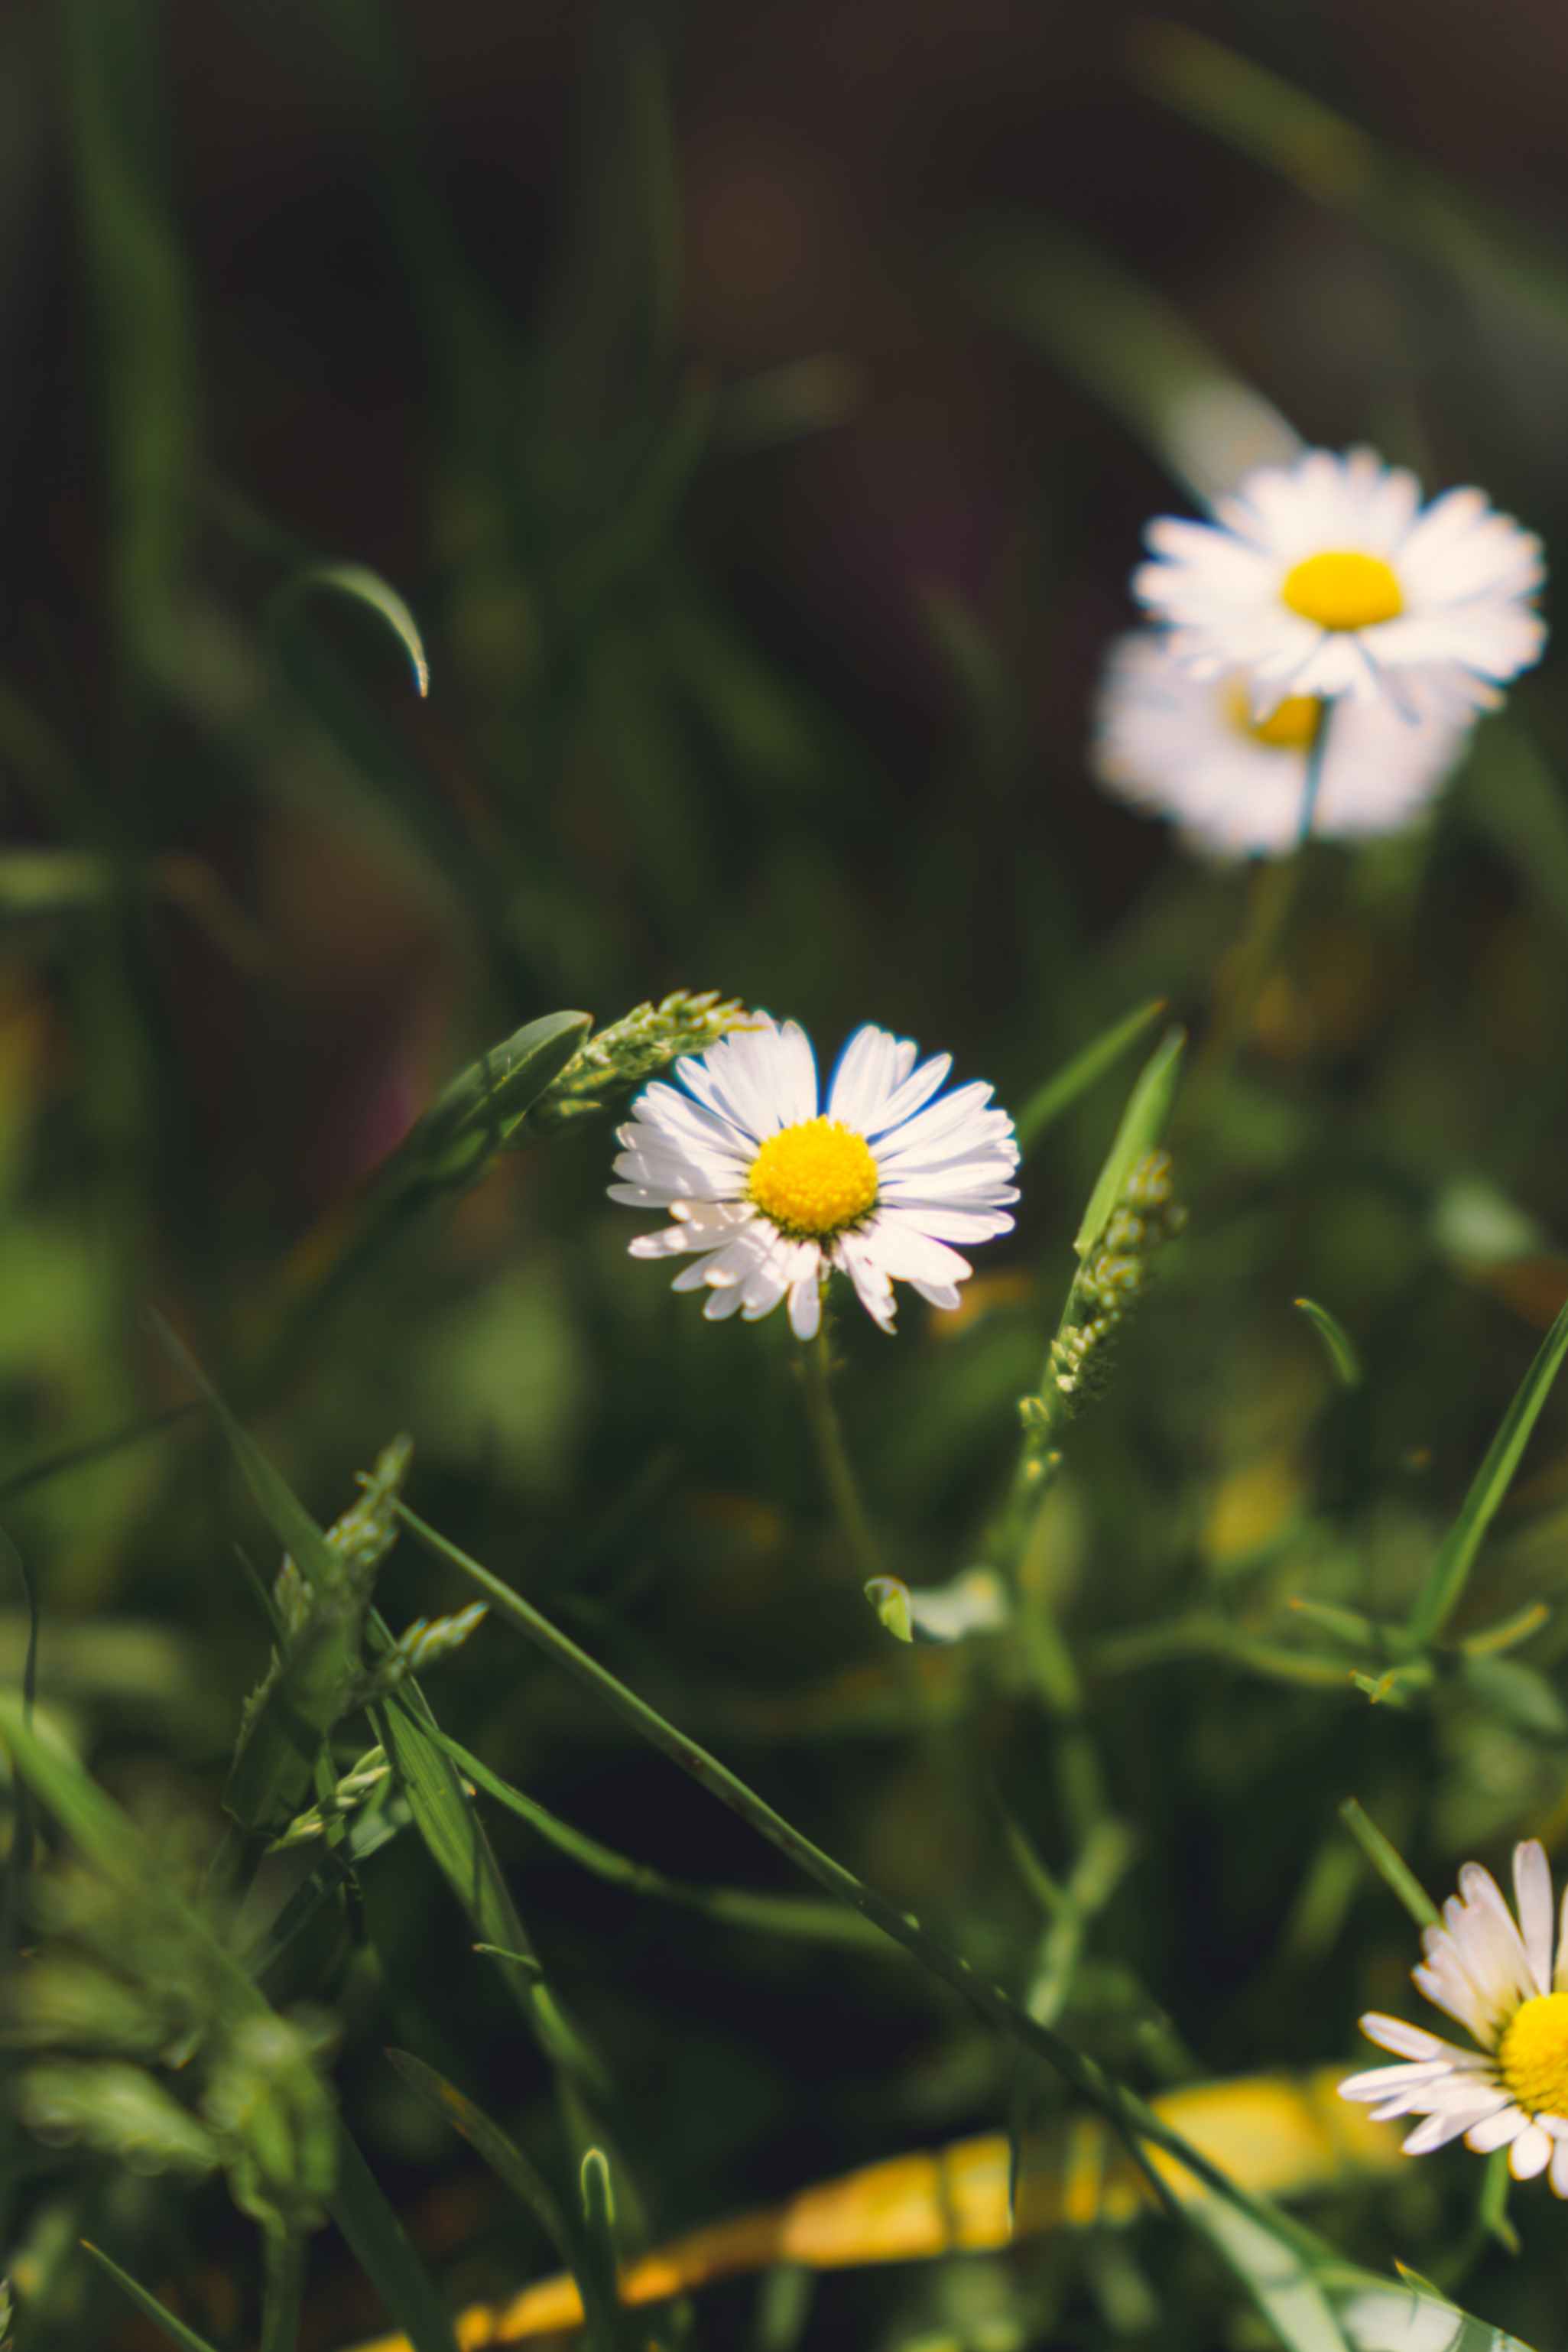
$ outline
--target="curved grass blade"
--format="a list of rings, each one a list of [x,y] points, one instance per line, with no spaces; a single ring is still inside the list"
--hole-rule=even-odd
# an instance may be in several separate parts
[[[1354,1343],[1336,1318],[1323,1306],[1310,1298],[1301,1296],[1291,1303],[1317,1332],[1322,1342],[1336,1377],[1346,1389],[1360,1385],[1364,1376],[1359,1356]]]
[[[1413,1640],[1428,1643],[1439,1634],[1460,1599],[1479,1546],[1507,1492],[1568,1348],[1568,1309],[1565,1306],[1553,1323],[1509,1408],[1454,1523],[1438,1551],[1409,1616],[1408,1631]]]
[[[301,598],[316,590],[326,590],[350,597],[376,613],[394,633],[408,657],[419,698],[427,698],[430,685],[429,663],[416,620],[404,599],[372,568],[357,562],[311,563],[287,582],[273,601],[273,614],[280,619]]]
[[[1026,1156],[1048,1128],[1060,1118],[1121,1056],[1165,1010],[1166,1000],[1157,997],[1095,1037],[1032,1095],[1014,1121],[1019,1147]]]
[[[1186,1034],[1181,1028],[1171,1029],[1143,1069],[1131,1095],[1084,1213],[1072,1246],[1082,1259],[1098,1241],[1137,1162],[1158,1145],[1173,1105]]]
[[[84,2239],[79,2242],[83,2251],[112,2281],[152,2325],[185,2352],[215,2352],[209,2342],[183,2323],[158,2299],[95,2244]]]

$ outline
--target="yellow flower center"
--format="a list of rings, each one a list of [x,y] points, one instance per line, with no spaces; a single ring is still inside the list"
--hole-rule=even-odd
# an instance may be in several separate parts
[[[1507,2027],[1498,2049],[1499,2068],[1503,2085],[1528,2113],[1568,2117],[1568,1992],[1556,1991],[1524,2000]]]
[[[1267,747],[1295,751],[1309,750],[1315,740],[1322,714],[1322,703],[1318,698],[1307,696],[1288,696],[1266,719],[1253,720],[1246,688],[1236,684],[1227,695],[1227,713],[1233,725],[1250,739]]]
[[[1296,563],[1285,577],[1281,592],[1283,603],[1293,611],[1327,630],[1357,630],[1396,618],[1404,611],[1404,597],[1396,572],[1384,559],[1354,550],[1320,551]]]
[[[821,1116],[787,1128],[764,1141],[751,1167],[747,1187],[749,1200],[783,1233],[792,1238],[826,1238],[861,1221],[875,1204],[879,1191],[876,1161],[863,1137],[837,1121]]]

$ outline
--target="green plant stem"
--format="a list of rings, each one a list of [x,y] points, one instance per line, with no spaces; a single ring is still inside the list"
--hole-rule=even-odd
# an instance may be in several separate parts
[[[1141,2142],[1164,2149],[1212,2192],[1248,2213],[1263,2227],[1316,2255],[1322,2250],[1312,2234],[1235,2183],[1145,2105],[1060,2035],[1039,2022],[921,1924],[816,1845],[709,1752],[684,1734],[589,1655],[505,1582],[400,1503],[398,1516],[426,1548],[469,1577],[532,1644],[755,1830],[805,1874],[867,1918],[1036,2063],[1042,2062],[1111,2119],[1165,2202],[1167,2193],[1142,2151]]]
[[[801,1372],[808,1420],[839,1528],[862,1575],[869,1579],[885,1574],[881,1552],[860,1494],[831,1394],[832,1370],[830,1327],[825,1310],[817,1336],[801,1352]]]
[[[305,2241],[298,2229],[270,2228],[266,2231],[264,2304],[259,2352],[296,2352],[304,2273]]]
[[[1331,730],[1332,704],[1325,704],[1307,759],[1296,851],[1289,856],[1266,860],[1252,877],[1243,930],[1223,968],[1208,1033],[1197,1058],[1186,1100],[1186,1125],[1209,1115],[1254,1024],[1264,990],[1276,964],[1298,899],[1304,865],[1301,853],[1312,834]]]

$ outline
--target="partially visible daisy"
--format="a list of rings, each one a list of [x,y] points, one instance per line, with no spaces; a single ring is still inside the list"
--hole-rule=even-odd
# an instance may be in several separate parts
[[[1370,2104],[1378,2121],[1407,2114],[1424,2117],[1403,2141],[1407,2154],[1427,2154],[1462,2135],[1470,2150],[1484,2155],[1506,2145],[1512,2176],[1522,2181],[1550,2168],[1551,2186],[1559,2198],[1568,2199],[1568,1889],[1558,1924],[1550,1869],[1542,1844],[1533,1840],[1517,1844],[1512,1860],[1517,1921],[1490,1872],[1471,1862],[1459,1872],[1459,1892],[1443,1906],[1443,1925],[1423,1930],[1424,1962],[1411,1972],[1419,1991],[1464,2027],[1478,2046],[1468,2050],[1395,2018],[1370,2012],[1359,2021],[1365,2035],[1406,2062],[1351,2076],[1339,2085],[1342,2096]]]
[[[1264,720],[1251,718],[1246,677],[1239,671],[1199,679],[1176,657],[1163,632],[1144,629],[1123,637],[1110,650],[1097,699],[1092,758],[1097,774],[1112,792],[1140,808],[1173,818],[1190,846],[1220,857],[1288,854],[1300,841],[1310,757],[1325,719],[1325,705],[1315,698],[1289,697]],[[1319,836],[1354,837],[1397,831],[1420,814],[1457,762],[1469,737],[1466,722],[1433,715],[1406,719],[1386,703],[1344,702],[1332,709],[1312,818],[1312,832]]]
[[[1155,618],[1170,625],[1172,651],[1200,677],[1242,669],[1249,680],[1254,715],[1265,717],[1286,697],[1387,697],[1408,712],[1493,708],[1500,686],[1539,658],[1546,630],[1531,600],[1545,577],[1541,543],[1473,488],[1451,489],[1423,509],[1416,478],[1360,447],[1343,456],[1312,449],[1289,467],[1260,467],[1214,504],[1212,523],[1161,518],[1145,533],[1154,559],[1134,573],[1134,591]]]
[[[612,1199],[630,1206],[667,1211],[674,1223],[629,1244],[633,1256],[698,1254],[673,1284],[677,1290],[706,1288],[706,1317],[760,1318],[788,1297],[790,1324],[802,1340],[818,1331],[821,1289],[833,1270],[848,1275],[864,1308],[885,1331],[894,1324],[894,1280],[904,1280],[937,1308],[954,1308],[970,1264],[949,1244],[987,1240],[1011,1229],[1018,1149],[1009,1118],[990,1105],[991,1087],[974,1083],[941,1095],[952,1061],[946,1054],[917,1064],[917,1046],[868,1024],[851,1036],[821,1102],[812,1045],[798,1024],[758,1013],[701,1056],[675,1062],[680,1087],[654,1082],[635,1100],[632,1120],[619,1129]]]

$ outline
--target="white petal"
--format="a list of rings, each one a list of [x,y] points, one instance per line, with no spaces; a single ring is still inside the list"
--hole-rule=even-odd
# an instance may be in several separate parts
[[[1415,2156],[1432,2152],[1475,2127],[1492,2110],[1489,2108],[1471,2107],[1428,2115],[1402,2142],[1404,2153]]]
[[[1554,2194],[1561,2199],[1568,2199],[1568,2139],[1558,2137],[1554,2146],[1551,2166],[1550,2183]]]
[[[848,1040],[831,1080],[826,1115],[864,1134],[871,1129],[879,1108],[898,1083],[894,1075],[899,1065],[899,1040],[873,1024],[864,1024]],[[911,1059],[916,1049],[910,1045]]]
[[[1513,1856],[1514,1887],[1522,1938],[1533,1976],[1533,1990],[1538,1993],[1549,1992],[1552,1983],[1553,1903],[1551,1872],[1543,1846],[1537,1839],[1518,1843]]]
[[[1358,2020],[1361,2032],[1377,2045],[1413,2060],[1428,2060],[1447,2055],[1452,2047],[1425,2029],[1383,2012],[1366,2012]]]
[[[1476,2154],[1486,2154],[1509,2144],[1527,2127],[1530,2119],[1517,2105],[1508,2104],[1489,2118],[1473,2126],[1466,2134],[1467,2144]]]
[[[1552,2137],[1536,2124],[1531,2123],[1511,2144],[1509,2168],[1514,2179],[1521,2181],[1535,2177],[1551,2162],[1553,2150]]]
[[[796,1278],[789,1292],[789,1310],[791,1326],[797,1339],[804,1342],[813,1339],[819,1328],[821,1314],[821,1279],[815,1267]]]

